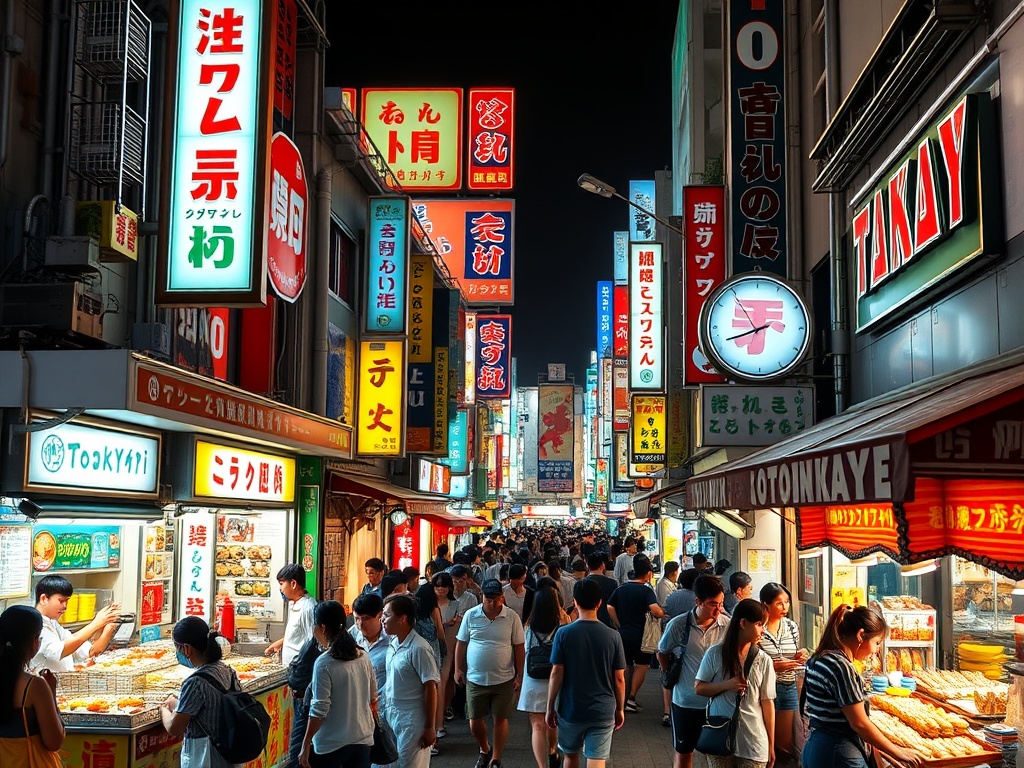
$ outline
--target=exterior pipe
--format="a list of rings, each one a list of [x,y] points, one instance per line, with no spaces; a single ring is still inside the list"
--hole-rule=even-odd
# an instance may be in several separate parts
[[[59,56],[62,46],[60,32],[61,22],[67,18],[64,12],[62,0],[51,0],[47,43],[46,84],[44,89],[45,99],[43,122],[43,143],[41,156],[40,185],[44,195],[49,199],[54,199],[53,190],[57,127],[57,100],[60,93],[58,71]],[[73,47],[68,54],[73,59]]]
[[[14,30],[15,12],[15,0],[7,0],[5,14],[3,61],[0,71],[0,80],[2,80],[3,96],[0,105],[0,171],[4,168],[8,157],[11,110],[13,95],[11,88],[11,80],[13,65],[13,60],[16,50]]]
[[[314,283],[315,294],[312,360],[313,398],[311,409],[316,413],[326,416],[327,390],[328,334],[329,311],[328,282],[331,230],[332,173],[324,166],[317,174],[317,240],[315,256]]]

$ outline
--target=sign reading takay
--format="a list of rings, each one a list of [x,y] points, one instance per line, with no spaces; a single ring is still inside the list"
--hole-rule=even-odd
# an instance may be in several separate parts
[[[980,169],[996,167],[998,141],[995,135],[993,107],[987,93],[963,95],[939,120],[916,139],[911,149],[881,176],[879,185],[867,194],[853,218],[852,241],[857,267],[857,331],[862,331],[898,311],[916,297],[985,253],[1002,248],[1001,227],[1001,207],[994,174],[983,174]]]

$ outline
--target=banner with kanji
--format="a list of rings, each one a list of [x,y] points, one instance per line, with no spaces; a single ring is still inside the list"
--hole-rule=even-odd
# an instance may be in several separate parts
[[[406,375],[405,340],[364,340],[360,343],[357,430],[357,454],[368,456],[400,456],[404,454],[405,385]]]
[[[496,398],[508,399],[511,393],[511,327],[512,319],[510,315],[476,315],[476,369],[475,390],[477,399]]]

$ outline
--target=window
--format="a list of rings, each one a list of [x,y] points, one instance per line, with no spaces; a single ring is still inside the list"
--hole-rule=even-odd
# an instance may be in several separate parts
[[[338,221],[332,218],[328,275],[328,288],[340,299],[351,307],[355,307],[355,300],[354,287],[355,283],[354,268],[356,261],[356,242],[349,237]]]

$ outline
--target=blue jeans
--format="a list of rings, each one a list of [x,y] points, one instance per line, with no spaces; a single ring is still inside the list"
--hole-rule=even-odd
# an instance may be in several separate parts
[[[284,768],[298,768],[300,755],[309,716],[309,701],[292,696],[293,715],[292,728],[289,739],[288,756]],[[306,694],[310,693],[308,688]],[[310,698],[307,694],[306,699]]]
[[[803,749],[801,761],[803,768],[868,768],[863,751],[848,737],[818,729],[812,729]]]

